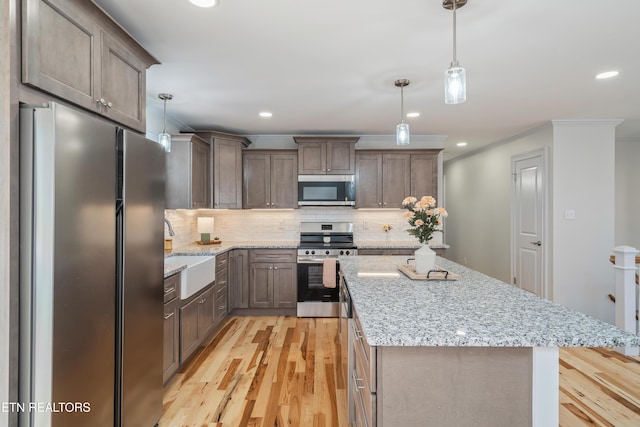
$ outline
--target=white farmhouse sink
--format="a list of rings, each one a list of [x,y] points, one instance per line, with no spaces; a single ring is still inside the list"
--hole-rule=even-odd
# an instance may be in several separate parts
[[[178,255],[165,258],[165,266],[170,265],[185,265],[188,267],[181,271],[180,296],[181,299],[186,299],[193,295],[211,283],[215,281],[215,255]]]

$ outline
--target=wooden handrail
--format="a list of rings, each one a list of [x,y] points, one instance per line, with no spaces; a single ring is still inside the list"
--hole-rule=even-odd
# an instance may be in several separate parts
[[[610,294],[608,294],[609,299],[613,302],[615,303],[616,301],[616,299],[614,295]],[[639,317],[638,311],[636,311],[636,320],[640,320]]]
[[[635,274],[635,283],[638,285],[640,285],[640,279],[639,274]],[[613,264],[615,264],[615,255],[611,255],[610,258],[610,262]],[[635,258],[635,262],[636,264],[640,264],[640,256],[636,256]]]
[[[615,264],[615,255],[611,255],[610,258],[610,262],[614,264]],[[635,262],[636,264],[640,264],[640,256],[636,256],[635,258]]]

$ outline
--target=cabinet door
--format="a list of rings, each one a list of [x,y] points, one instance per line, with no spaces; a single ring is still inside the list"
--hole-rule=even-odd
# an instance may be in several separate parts
[[[199,339],[202,340],[207,337],[215,325],[215,307],[216,303],[215,286],[209,289],[202,294],[198,314],[198,331]]]
[[[211,207],[210,202],[210,147],[206,142],[199,140],[192,140],[191,167],[191,209],[206,209]]]
[[[416,197],[419,198],[423,196],[432,196],[438,199],[438,184],[437,180],[438,172],[438,167],[437,154],[413,154],[411,157],[411,194]]]
[[[225,268],[221,270],[216,271],[215,298],[214,311],[215,317],[214,322],[217,326],[227,314],[228,283],[228,267],[225,263]]]
[[[243,159],[243,208],[247,209],[258,208],[267,208],[271,207],[270,186],[271,163],[269,154],[261,154],[245,153]]]
[[[410,155],[406,154],[383,154],[382,192],[383,196],[382,201],[382,207],[387,208],[401,208],[403,199],[410,195],[410,168],[411,164],[410,159]]]
[[[292,263],[275,263],[273,266],[273,306],[276,307],[287,308],[296,307],[297,303],[297,273],[296,264]]]
[[[215,305],[216,315],[216,326],[221,324],[228,315],[228,302],[226,293],[223,295],[218,295]]]
[[[198,313],[201,302],[201,300],[199,296],[179,309],[180,315],[180,363],[183,363],[195,350],[199,345],[201,340],[198,331]]]
[[[266,308],[273,307],[273,263],[250,263],[250,290],[249,294],[250,298],[249,308]]]
[[[22,32],[22,82],[39,88],[88,109],[99,112],[101,106],[95,102],[98,98],[98,89],[94,76],[99,69],[100,53],[100,29],[82,9],[70,6],[66,3],[53,5],[50,0],[28,0],[22,2],[23,25]]]
[[[163,328],[164,332],[163,345],[163,383],[166,382],[177,369],[180,363],[179,356],[179,320],[178,305],[179,299],[176,299],[164,305],[164,313]]]
[[[326,174],[326,143],[322,142],[300,142],[298,150],[298,160],[299,174]]]
[[[242,144],[237,141],[216,137],[214,137],[214,178],[213,182],[214,204],[213,208],[238,209],[242,209]]]
[[[327,161],[326,165],[327,169],[326,173],[335,175],[354,174],[355,172],[355,142],[327,142],[327,147],[326,151]]]
[[[239,308],[249,308],[249,273],[248,250],[238,250],[233,250],[230,256],[229,271],[229,305],[230,309]]]
[[[373,208],[382,207],[382,155],[376,154],[357,154],[355,179],[356,181],[356,208]]]
[[[270,207],[275,208],[297,208],[297,183],[298,167],[297,169],[298,157],[296,154],[271,154],[270,193],[270,197],[271,203]]]
[[[122,43],[103,32],[102,37],[102,48],[99,98],[104,99],[107,105],[103,107],[103,113],[113,120],[142,132],[146,132],[145,109],[146,83],[145,81],[146,65]]]

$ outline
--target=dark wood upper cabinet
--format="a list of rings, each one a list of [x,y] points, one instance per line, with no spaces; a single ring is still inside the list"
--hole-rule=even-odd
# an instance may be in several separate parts
[[[167,209],[206,209],[211,208],[210,173],[210,147],[208,143],[194,134],[181,134],[172,136],[172,151],[166,155],[167,172],[165,191]]]
[[[432,196],[436,198],[438,197],[438,155],[437,154],[415,154],[411,156],[411,194],[419,198],[423,196]]]
[[[355,145],[360,137],[294,137],[294,141],[299,145],[298,152],[298,174],[304,175],[313,174],[346,175],[355,173]]]
[[[297,172],[298,156],[295,150],[245,150],[243,157],[243,205],[244,209],[261,208],[297,208]]]
[[[211,187],[212,191],[213,209],[242,209],[242,149],[248,147],[251,142],[246,138],[239,136],[220,132],[208,131],[198,131],[196,134],[211,143],[213,155],[211,160],[212,178],[213,176]]]
[[[22,4],[22,82],[54,95],[140,132],[146,132],[146,68],[158,62],[109,17],[91,2],[76,0],[24,0]]]
[[[419,150],[356,150],[356,208],[401,208],[401,203],[404,198],[411,195],[418,197],[429,195],[438,197],[438,157],[439,149]]]

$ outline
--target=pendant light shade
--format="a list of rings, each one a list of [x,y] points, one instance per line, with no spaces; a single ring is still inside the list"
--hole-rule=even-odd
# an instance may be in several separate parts
[[[468,0],[443,0],[443,8],[453,11],[453,59],[449,67],[445,72],[444,98],[446,104],[458,104],[466,101],[466,73],[464,68],[459,65],[456,55],[456,10],[466,4]]]
[[[466,74],[465,69],[459,66],[456,62],[451,64],[451,67],[445,71],[445,104],[457,104],[466,101]]]
[[[395,86],[400,87],[401,91],[401,123],[397,125],[396,130],[396,141],[397,145],[406,145],[410,144],[410,132],[409,125],[404,122],[404,110],[403,91],[404,87],[409,85],[410,81],[406,79],[400,79],[395,81]]]
[[[162,132],[158,136],[158,141],[164,148],[167,153],[171,152],[171,136],[166,130],[166,101],[171,99],[174,97],[170,94],[162,93],[157,96],[164,101],[163,120],[163,128]]]

